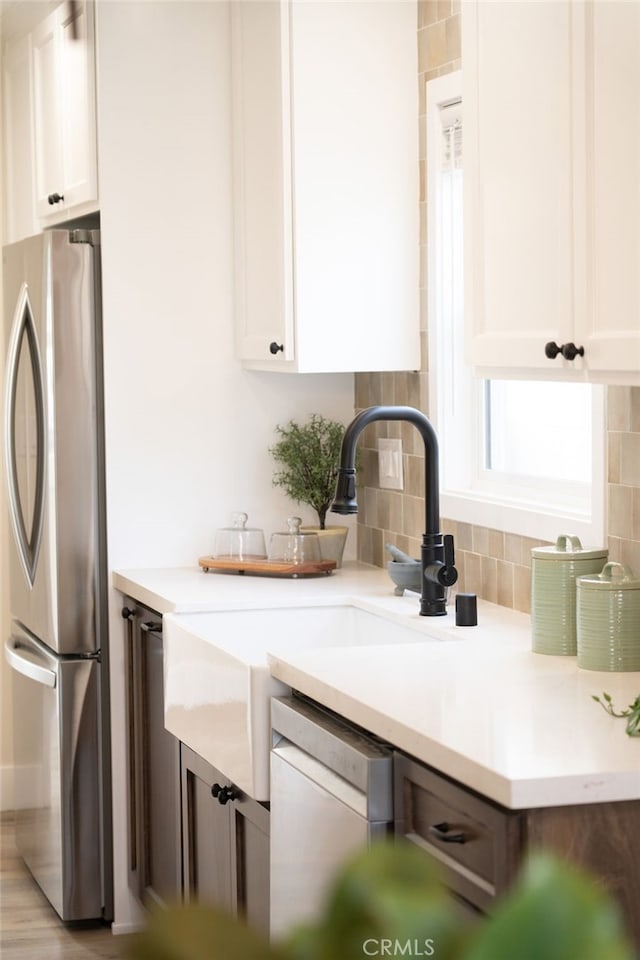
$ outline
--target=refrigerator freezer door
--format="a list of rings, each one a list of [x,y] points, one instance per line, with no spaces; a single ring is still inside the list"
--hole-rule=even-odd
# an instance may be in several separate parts
[[[101,793],[99,710],[99,662],[94,659],[63,659],[56,657],[13,622],[11,635],[6,644],[6,657],[13,670],[13,690],[15,761],[15,811],[16,844],[27,865],[45,894],[62,919],[68,921],[100,918],[103,912]]]
[[[100,647],[99,627],[96,623],[96,591],[102,503],[100,496],[99,361],[100,337],[96,274],[99,262],[90,243],[75,242],[68,231],[52,231],[4,248],[5,317],[14,318],[7,346],[5,413],[5,457],[13,538],[10,545],[11,614],[57,654],[93,653]]]

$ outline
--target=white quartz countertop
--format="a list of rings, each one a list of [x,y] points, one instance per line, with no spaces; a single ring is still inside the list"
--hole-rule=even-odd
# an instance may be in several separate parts
[[[353,563],[324,578],[289,580],[204,573],[197,568],[124,571],[114,574],[113,586],[161,613],[347,604],[375,613],[392,624],[398,623],[424,633],[424,642],[297,648],[291,643],[267,651],[273,676],[390,742],[394,746],[508,808],[524,808],[640,799],[640,739],[626,736],[624,720],[609,717],[591,697],[608,691],[619,709],[628,706],[640,692],[640,673],[602,673],[578,669],[575,658],[545,656],[532,653],[529,617],[479,600],[477,627],[456,627],[453,612],[438,618],[419,618],[416,594],[396,597],[386,571]]]

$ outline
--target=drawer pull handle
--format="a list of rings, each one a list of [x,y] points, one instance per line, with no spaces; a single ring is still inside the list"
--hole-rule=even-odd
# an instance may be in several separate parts
[[[458,843],[463,844],[467,842],[467,836],[464,831],[453,828],[446,822],[442,822],[429,827],[429,833],[440,841],[450,843]]]

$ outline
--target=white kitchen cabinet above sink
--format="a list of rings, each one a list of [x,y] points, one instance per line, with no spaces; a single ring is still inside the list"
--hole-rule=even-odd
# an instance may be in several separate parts
[[[330,606],[240,610],[185,614],[169,614],[164,617],[165,726],[170,732],[220,771],[242,790],[257,800],[269,800],[270,698],[288,692],[289,688],[271,677],[267,654],[292,649],[367,646],[423,642],[432,639],[426,621],[417,618],[401,623],[350,605]]]

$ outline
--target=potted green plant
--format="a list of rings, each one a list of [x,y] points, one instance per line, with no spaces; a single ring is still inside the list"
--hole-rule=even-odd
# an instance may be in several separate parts
[[[348,531],[348,527],[336,525],[327,526],[326,517],[334,496],[344,425],[318,414],[312,414],[306,422],[301,423],[291,420],[286,426],[276,425],[277,442],[269,450],[278,466],[273,477],[274,486],[282,488],[292,501],[309,506],[315,510],[318,518],[318,527],[305,527],[319,535],[322,560],[335,560],[339,568],[341,563]]]

